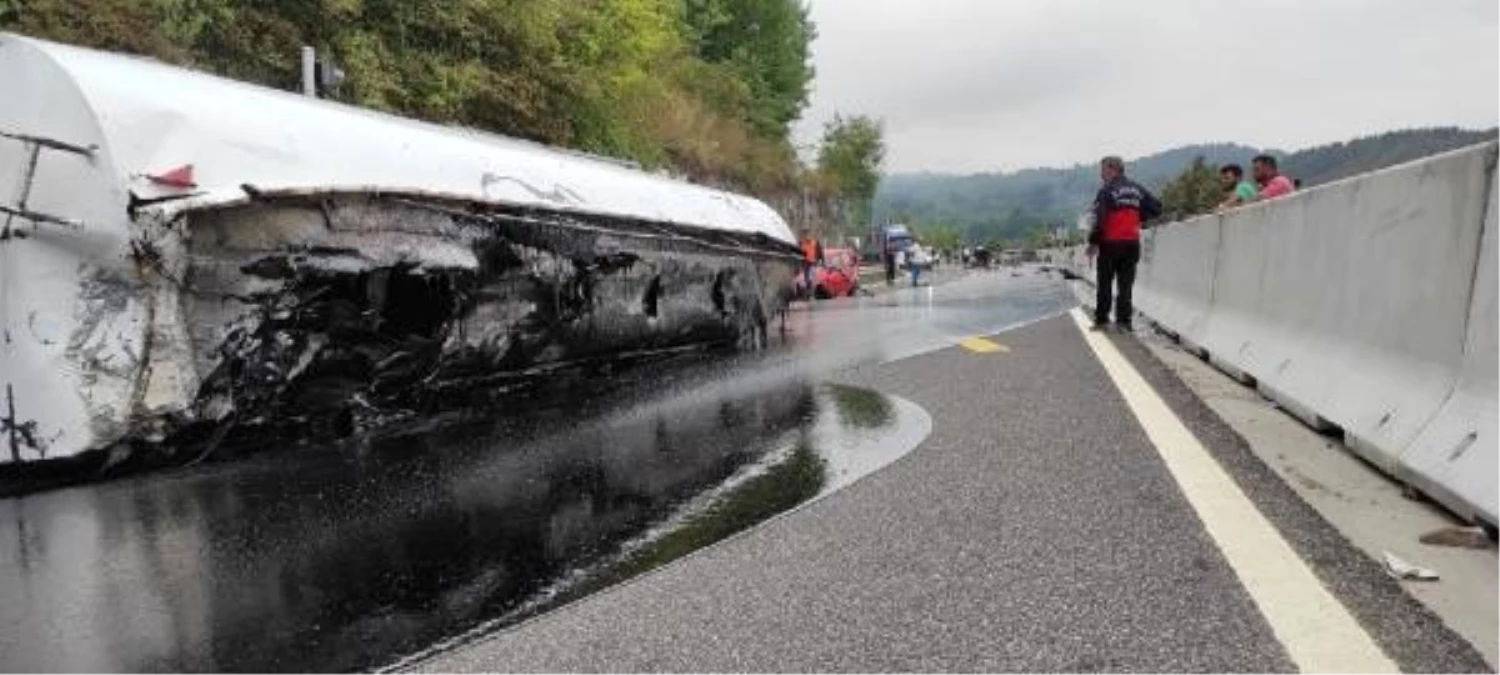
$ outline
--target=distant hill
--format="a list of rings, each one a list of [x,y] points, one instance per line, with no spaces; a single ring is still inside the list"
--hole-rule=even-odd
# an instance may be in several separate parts
[[[874,215],[877,222],[896,221],[920,224],[946,223],[956,226],[969,241],[1020,240],[1032,231],[1060,224],[1071,225],[1091,200],[1098,186],[1097,168],[1091,164],[1064,168],[1030,169],[1013,172],[964,175],[925,173],[895,174],[885,178],[876,197]],[[1127,162],[1131,176],[1149,187],[1158,188],[1202,155],[1212,165],[1233,162],[1248,166],[1249,159],[1262,151],[1277,156],[1284,172],[1303,181],[1305,188],[1495,138],[1497,130],[1475,131],[1452,128],[1434,128],[1397,131],[1288,153],[1229,143],[1187,145]]]
[[[1303,180],[1306,187],[1333,181],[1473,144],[1496,139],[1498,130],[1472,131],[1455,128],[1437,128],[1398,131],[1305,149],[1287,156],[1281,160],[1282,169],[1290,175]]]

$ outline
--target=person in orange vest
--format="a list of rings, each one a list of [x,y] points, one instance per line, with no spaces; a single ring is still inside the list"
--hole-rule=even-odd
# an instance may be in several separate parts
[[[814,238],[809,229],[803,229],[801,248],[803,257],[804,289],[807,297],[811,298],[814,294],[814,286],[815,278],[814,269],[824,263],[824,252],[820,241]]]

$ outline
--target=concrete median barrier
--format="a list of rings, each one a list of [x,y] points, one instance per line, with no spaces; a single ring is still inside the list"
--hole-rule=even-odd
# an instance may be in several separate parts
[[[1409,481],[1462,515],[1493,525],[1497,522],[1497,476],[1500,440],[1497,436],[1497,372],[1500,368],[1497,358],[1500,348],[1497,332],[1500,321],[1497,309],[1500,280],[1497,276],[1498,203],[1492,182],[1489,191],[1488,205],[1466,328],[1466,335],[1457,384],[1435,417],[1401,456],[1400,463]]]
[[[1090,284],[1096,283],[1097,277],[1097,271],[1095,265],[1095,258],[1088,254],[1088,247],[1081,245],[1073,248],[1074,268],[1081,278],[1085,279]]]
[[[1142,261],[1138,274],[1137,307],[1151,319],[1180,338],[1191,351],[1202,352],[1197,342],[1203,336],[1210,306],[1213,300],[1219,240],[1223,217],[1211,216],[1192,221],[1169,224],[1147,230],[1144,236]]]
[[[1484,209],[1488,152],[1454,153],[1368,175],[1232,214],[1225,222],[1214,302],[1205,343],[1211,353],[1254,377],[1264,392],[1315,426],[1340,426],[1353,448],[1388,471],[1438,409],[1457,380]]]
[[[1234,211],[1154,228],[1146,236],[1136,295],[1141,312],[1232,376],[1251,385],[1314,428],[1342,431],[1349,446],[1379,468],[1416,485],[1460,515],[1494,524],[1496,517],[1496,301],[1495,142],[1420,160]],[[1074,272],[1088,279],[1090,269],[1075,254]]]
[[[1181,329],[1182,334],[1207,350],[1213,363],[1246,384],[1254,384],[1255,372],[1263,372],[1259,365],[1267,361],[1258,354],[1267,343],[1266,322],[1262,316],[1263,282],[1268,248],[1272,240],[1267,231],[1290,219],[1285,211],[1288,203],[1259,205],[1230,212],[1218,218],[1218,247],[1214,254],[1213,277],[1199,282],[1208,284],[1213,290],[1208,314],[1195,330]],[[1155,263],[1161,266],[1192,267],[1197,261],[1163,259]],[[1206,219],[1189,227],[1208,227]]]

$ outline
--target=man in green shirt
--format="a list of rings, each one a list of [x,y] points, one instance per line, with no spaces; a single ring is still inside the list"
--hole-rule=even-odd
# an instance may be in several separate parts
[[[1219,204],[1218,209],[1222,211],[1253,202],[1258,199],[1258,191],[1253,183],[1244,180],[1244,173],[1242,167],[1236,164],[1228,164],[1221,167],[1220,172],[1220,180],[1228,196]]]

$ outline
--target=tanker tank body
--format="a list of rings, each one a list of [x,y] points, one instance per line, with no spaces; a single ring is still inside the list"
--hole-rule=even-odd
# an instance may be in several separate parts
[[[794,239],[779,215],[757,200],[522,141],[420,122],[197,73],[151,61],[0,33],[0,396],[0,490],[10,492],[123,467],[176,463],[199,456],[229,435],[286,424],[346,433],[367,422],[578,364],[718,344],[763,344],[769,319],[784,306],[798,264]]]

